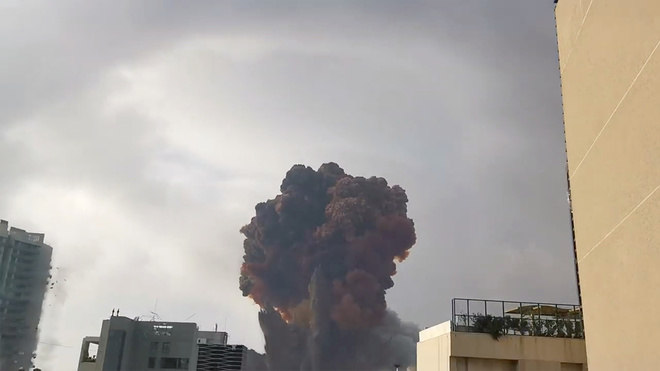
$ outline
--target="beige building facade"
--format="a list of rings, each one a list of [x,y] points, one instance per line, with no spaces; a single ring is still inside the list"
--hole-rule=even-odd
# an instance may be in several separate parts
[[[455,332],[451,330],[451,321],[420,331],[420,337],[417,347],[417,371],[587,371],[586,360],[585,344],[583,339],[531,336],[505,335],[495,341],[489,334],[469,332]]]
[[[585,325],[587,356],[591,370],[655,370],[660,368],[660,317],[657,313],[660,303],[660,52],[660,0],[559,0],[555,10],[563,100],[568,169],[576,247],[576,253]]]

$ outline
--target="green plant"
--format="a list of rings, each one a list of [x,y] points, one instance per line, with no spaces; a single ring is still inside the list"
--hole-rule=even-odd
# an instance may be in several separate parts
[[[557,326],[557,337],[565,338],[566,337],[570,337],[566,334],[568,334],[568,328],[569,322],[566,320],[562,319],[558,319],[556,322]]]
[[[544,328],[543,324],[543,320],[542,320],[538,318],[532,318],[531,321],[531,335],[536,336],[542,336]]]
[[[518,330],[521,335],[530,335],[532,330],[532,326],[531,322],[529,318],[525,316],[522,316],[520,320],[520,324],[519,325]]]
[[[505,317],[504,319],[505,323],[505,326],[504,333],[507,334],[511,331],[515,334],[516,332],[520,332],[521,324],[521,318]]]
[[[581,321],[576,321],[574,324],[574,332],[573,337],[576,338],[584,338],[583,327],[583,325]]]
[[[574,321],[573,321],[569,319],[567,320],[565,320],[566,336],[566,337],[570,338],[574,336],[575,332]]]
[[[559,327],[557,321],[552,319],[547,319],[543,321],[544,325],[544,330],[542,334],[544,336],[549,337],[553,337],[558,333]]]
[[[491,335],[494,340],[499,340],[499,338],[505,334],[505,319],[501,317],[496,317],[489,315],[485,315],[477,314],[474,318],[472,328],[475,332],[486,333]]]

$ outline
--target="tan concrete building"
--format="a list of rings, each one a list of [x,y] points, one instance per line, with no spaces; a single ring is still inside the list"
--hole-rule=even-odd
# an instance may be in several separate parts
[[[581,311],[578,305],[570,304],[536,303],[477,299],[455,298],[452,302],[452,313],[451,320],[421,331],[417,349],[417,371],[587,371],[587,362]]]
[[[457,332],[451,330],[451,321],[420,331],[420,338],[417,347],[417,371],[587,371],[584,339],[531,336],[505,335],[495,341],[489,334],[469,332]]]
[[[583,306],[589,367],[593,370],[657,370],[660,366],[660,317],[657,313],[660,303],[660,52],[660,0],[559,0],[556,11],[559,58],[562,86],[568,167],[581,297]]]

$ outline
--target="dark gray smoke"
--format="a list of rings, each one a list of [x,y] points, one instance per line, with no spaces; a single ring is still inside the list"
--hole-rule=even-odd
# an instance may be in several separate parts
[[[418,331],[415,326],[401,323],[396,314],[386,309],[385,291],[393,286],[392,276],[396,273],[396,262],[404,261],[416,239],[413,221],[407,217],[407,196],[400,186],[388,186],[386,179],[348,176],[335,162],[321,165],[318,171],[297,164],[288,171],[277,196],[256,206],[256,216],[240,230],[246,237],[244,242],[245,256],[241,270],[240,287],[244,295],[250,297],[263,308],[258,318],[266,340],[266,357],[269,370],[391,370],[396,363],[404,368],[415,364],[415,347]]]

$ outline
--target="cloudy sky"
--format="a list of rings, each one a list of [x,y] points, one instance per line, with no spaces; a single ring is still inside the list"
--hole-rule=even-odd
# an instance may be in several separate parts
[[[38,365],[53,371],[74,370],[82,336],[98,334],[102,320],[117,306],[125,316],[150,318],[152,310],[162,319],[196,321],[202,329],[227,328],[232,342],[263,348],[254,305],[239,294],[237,276],[243,252],[239,229],[254,214],[254,204],[275,195],[286,170],[298,162],[317,168],[323,162],[336,161],[350,174],[382,176],[408,190],[410,215],[415,221],[419,241],[400,268],[387,300],[402,317],[426,327],[449,319],[452,296],[568,302],[577,301],[567,200],[561,102],[552,1],[505,0],[365,1],[235,1],[194,2],[82,1],[32,2],[9,0],[0,5],[0,216],[14,226],[45,234],[54,251],[55,288],[49,292],[42,321]]]

